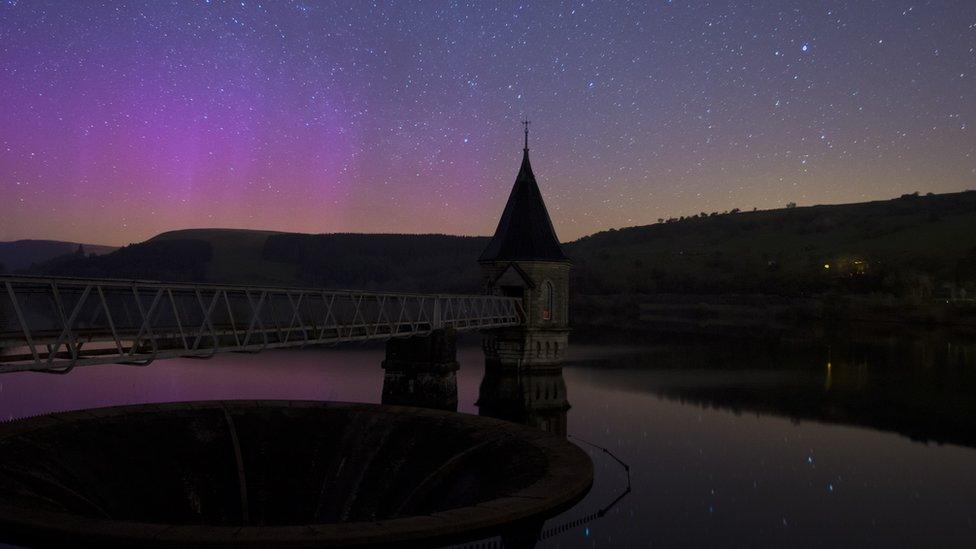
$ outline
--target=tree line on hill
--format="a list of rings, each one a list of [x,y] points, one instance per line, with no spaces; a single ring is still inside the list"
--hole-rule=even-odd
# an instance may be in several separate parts
[[[206,241],[188,239],[151,241],[125,246],[111,253],[102,255],[86,254],[82,245],[73,253],[31,266],[28,272],[34,274],[91,278],[112,278],[173,281],[206,281],[206,265],[214,255],[212,245]]]
[[[651,294],[770,294],[786,296],[807,296],[825,293],[875,293],[912,297],[929,297],[947,292],[976,295],[976,191],[943,195],[906,195],[894,200],[865,203],[702,215],[626,229],[604,231],[564,245],[566,253],[574,261],[572,292],[593,295]],[[478,292],[482,284],[477,259],[488,238],[439,235],[297,234],[282,233],[269,235],[253,254],[257,261],[291,269],[268,269],[268,280],[287,285],[425,292]],[[31,267],[30,272],[40,274],[191,281],[231,282],[209,278],[211,261],[223,261],[214,244],[204,238],[153,239],[100,256],[89,256],[82,251]]]
[[[854,204],[806,207],[688,217],[647,226],[605,231],[579,240],[568,246],[569,255],[576,260],[574,287],[583,294],[624,294],[691,293],[702,294],[747,293],[786,295],[810,295],[828,292],[847,293],[880,293],[902,296],[930,297],[951,290],[967,291],[970,297],[976,289],[976,191],[941,195],[908,194],[894,200]]]

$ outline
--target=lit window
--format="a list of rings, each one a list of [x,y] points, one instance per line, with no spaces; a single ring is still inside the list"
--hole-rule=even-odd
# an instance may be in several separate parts
[[[544,306],[542,318],[547,321],[552,319],[552,312],[554,308],[554,292],[553,285],[548,280],[545,284]]]

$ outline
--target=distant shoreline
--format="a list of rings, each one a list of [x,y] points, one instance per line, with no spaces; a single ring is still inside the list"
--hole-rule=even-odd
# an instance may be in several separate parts
[[[676,334],[727,336],[770,336],[800,331],[835,329],[845,325],[858,325],[895,330],[901,327],[922,327],[955,329],[976,332],[976,301],[932,298],[901,298],[884,295],[827,295],[807,297],[796,297],[754,294],[617,294],[613,295],[575,295],[571,307],[574,329],[617,329]]]

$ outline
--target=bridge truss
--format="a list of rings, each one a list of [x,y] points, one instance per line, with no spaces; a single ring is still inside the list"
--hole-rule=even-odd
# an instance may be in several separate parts
[[[345,291],[299,288],[241,286],[91,279],[0,276],[0,372],[35,371],[66,373],[77,366],[113,363],[146,365],[156,359],[180,357],[208,357],[221,352],[252,352],[268,349],[417,336],[450,327],[461,332],[521,325],[524,315],[520,298],[483,295],[439,295]]]

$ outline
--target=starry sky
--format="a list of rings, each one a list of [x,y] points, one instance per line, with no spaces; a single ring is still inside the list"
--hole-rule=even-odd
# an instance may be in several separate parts
[[[526,2],[367,2],[169,0],[87,1],[0,0],[0,239],[49,238],[108,244],[137,242],[163,231],[191,227],[238,227],[310,232],[492,233],[521,161],[521,117],[531,119],[531,159],[558,234],[565,241],[608,228],[653,223],[659,218],[705,212],[891,198],[907,192],[945,192],[976,188],[976,6],[973,0],[744,1]]]

